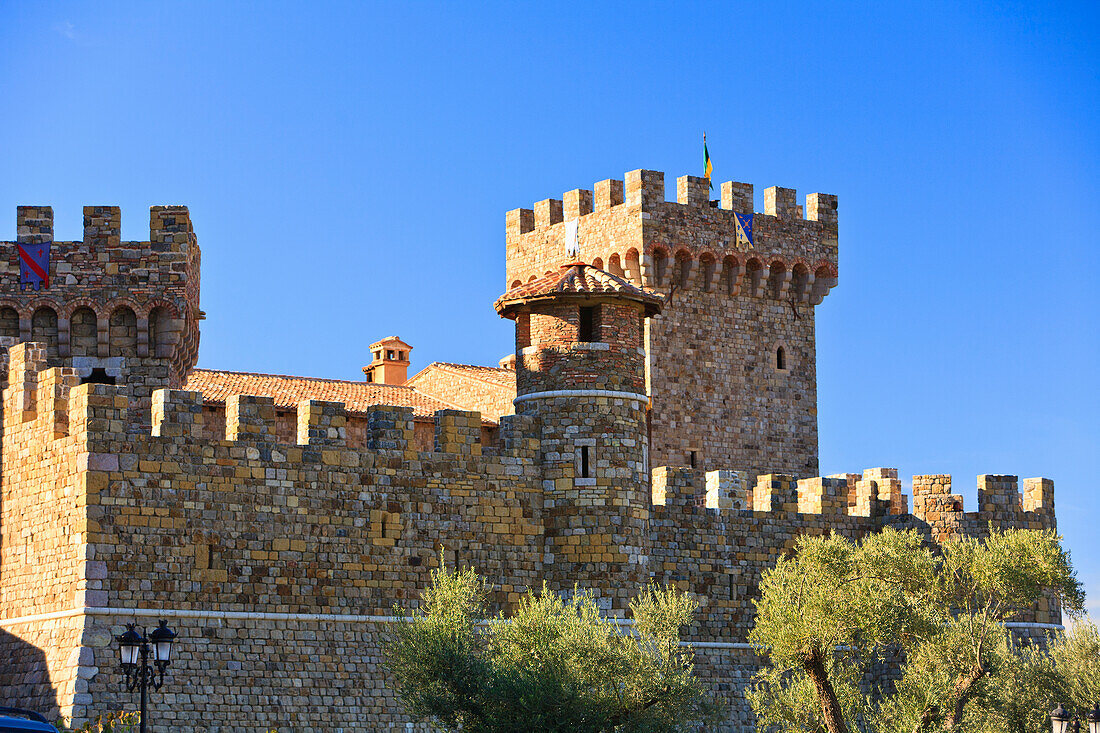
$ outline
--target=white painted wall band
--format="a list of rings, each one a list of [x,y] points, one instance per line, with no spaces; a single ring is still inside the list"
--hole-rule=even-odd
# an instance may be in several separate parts
[[[646,395],[628,392],[605,390],[554,390],[527,394],[519,396],[513,400],[513,404],[517,405],[530,400],[563,397],[604,397],[612,399],[625,399],[645,403],[649,401]]]
[[[156,618],[180,618],[273,621],[334,622],[339,623],[392,623],[410,619],[393,616],[377,615],[288,613],[227,611],[195,609],[145,609],[102,607],[87,607],[5,619],[0,619],[0,628],[35,622],[81,616],[97,616],[127,618],[147,617]],[[681,646],[690,646],[700,649],[756,650],[753,644],[742,642],[701,642],[681,642]],[[1011,629],[1037,629],[1063,631],[1064,625],[1030,622],[1005,622],[1004,627]],[[613,618],[608,621],[620,626],[633,626],[634,620]]]

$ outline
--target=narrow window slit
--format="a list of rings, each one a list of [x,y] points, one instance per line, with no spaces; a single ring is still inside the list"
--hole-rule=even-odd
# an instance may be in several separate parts
[[[596,306],[582,306],[579,310],[579,331],[578,340],[581,342],[593,342],[598,341],[596,330]]]

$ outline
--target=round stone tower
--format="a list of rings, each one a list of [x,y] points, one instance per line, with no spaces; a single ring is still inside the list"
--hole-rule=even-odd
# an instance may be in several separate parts
[[[644,532],[649,510],[644,334],[644,319],[659,313],[663,297],[644,290],[615,275],[578,261],[562,265],[558,271],[509,290],[494,303],[499,315],[516,321],[517,412],[540,418],[541,452],[547,521],[547,580],[552,586],[569,591],[575,582],[596,592],[607,610],[622,610],[647,577]]]

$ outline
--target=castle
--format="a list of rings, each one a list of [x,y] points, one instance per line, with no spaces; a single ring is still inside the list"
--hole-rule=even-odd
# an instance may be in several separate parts
[[[911,510],[895,468],[818,477],[814,311],[837,281],[837,200],[814,192],[800,206],[792,189],[768,188],[763,213],[754,213],[752,185],[727,181],[712,202],[706,178],[680,177],[674,202],[666,200],[663,173],[639,170],[506,214],[506,290],[493,307],[515,323],[516,351],[498,367],[436,363],[407,379],[410,345],[393,336],[375,343],[362,382],[194,369],[199,344],[199,248],[185,207],[152,207],[149,242],[120,242],[120,212],[115,207],[86,207],[83,242],[54,242],[49,207],[18,207],[18,242],[51,245],[49,287],[22,291],[15,243],[0,243],[0,374],[4,381],[0,504],[0,702],[83,718],[133,705],[118,670],[114,636],[131,620],[147,626],[164,617],[181,635],[165,689],[151,697],[154,723],[192,730],[413,730],[385,676],[380,643],[393,604],[414,604],[442,550],[448,562],[474,567],[493,582],[492,602],[504,611],[545,579],[554,589],[591,588],[607,613],[621,616],[639,585],[650,579],[691,591],[701,603],[690,637],[702,678],[730,700],[728,730],[751,731],[753,720],[740,694],[759,662],[746,640],[760,574],[801,535],[834,532],[857,538],[887,525],[916,528],[935,542],[998,527],[1054,528],[1053,482],[1002,475],[979,476],[977,511],[966,512],[947,475],[913,477]],[[1016,629],[1037,635],[1061,621],[1058,608],[1041,606]]]

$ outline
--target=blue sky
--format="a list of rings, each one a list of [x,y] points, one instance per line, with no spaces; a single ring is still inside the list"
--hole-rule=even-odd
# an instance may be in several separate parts
[[[817,311],[822,473],[895,465],[903,474],[952,473],[971,510],[978,472],[1053,477],[1061,529],[1093,598],[1100,602],[1098,515],[1100,306],[1093,290],[1100,267],[1100,12],[1096,4],[952,3],[592,3],[581,5],[498,3],[7,3],[0,4],[0,79],[5,113],[0,116],[0,238],[13,239],[16,204],[52,204],[58,239],[80,239],[83,204],[122,205],[124,238],[146,239],[150,204],[188,204],[203,251],[201,366],[358,379],[372,340],[395,333],[414,345],[414,370],[436,359],[491,364],[511,350],[512,332],[489,305],[504,287],[504,211],[637,168],[664,170],[670,191],[678,174],[700,174],[700,133],[706,129],[716,179],[754,182],[759,212],[768,185],[835,193],[840,201],[840,284]]]

